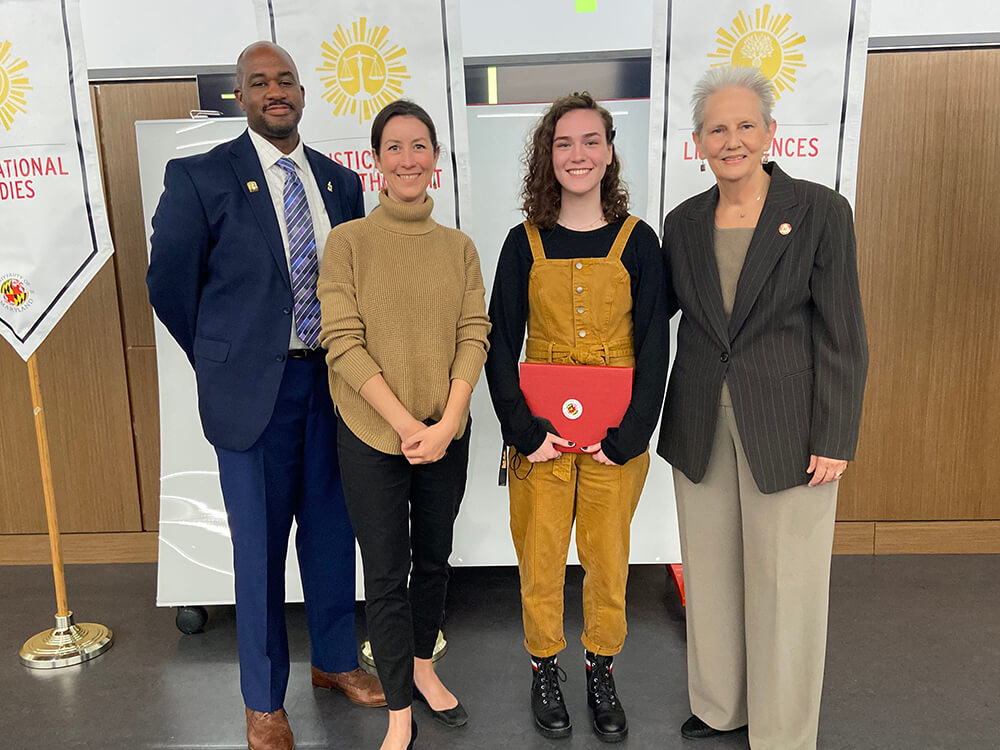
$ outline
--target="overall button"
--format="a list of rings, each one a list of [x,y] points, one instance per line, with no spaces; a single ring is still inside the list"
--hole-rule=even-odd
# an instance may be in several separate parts
[[[585,310],[586,309],[582,306],[578,306],[576,310],[578,314],[583,314]]]
[[[582,286],[578,286],[577,288],[576,286],[576,293],[580,294],[583,293],[584,290]]]
[[[729,361],[730,357],[728,353],[726,352],[722,352],[720,356],[720,360],[722,363],[726,363]]]
[[[283,354],[277,354],[275,357],[275,361],[280,362],[286,361],[285,360],[287,355]]]
[[[586,331],[581,330],[578,335],[582,338],[586,337],[587,334]]]
[[[575,265],[576,269],[578,269],[579,270],[583,268],[583,264],[581,262],[577,262]]]

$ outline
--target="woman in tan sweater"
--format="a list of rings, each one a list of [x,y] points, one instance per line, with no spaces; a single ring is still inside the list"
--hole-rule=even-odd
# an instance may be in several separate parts
[[[451,727],[465,724],[468,716],[455,696],[443,685],[432,668],[431,657],[443,615],[454,521],[465,489],[470,432],[468,403],[485,361],[489,328],[479,259],[473,243],[463,232],[438,225],[431,217],[434,200],[426,193],[440,153],[433,123],[425,111],[412,102],[396,101],[384,108],[373,121],[371,143],[384,183],[378,206],[366,218],[339,225],[328,236],[317,290],[322,309],[321,345],[328,350],[331,394],[339,412],[338,449],[348,511],[361,549],[365,578],[366,610],[370,640],[390,709],[389,728],[381,750],[411,748],[417,732],[409,707],[414,696],[426,702],[435,718]]]

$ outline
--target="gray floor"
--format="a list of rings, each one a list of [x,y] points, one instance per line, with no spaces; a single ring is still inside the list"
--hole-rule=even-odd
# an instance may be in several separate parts
[[[51,570],[43,567],[0,567],[0,703],[4,707],[0,748],[245,748],[243,714],[239,693],[232,608],[213,608],[207,633],[184,637],[174,627],[172,611],[155,609],[155,566],[151,565],[70,566],[68,573],[70,600],[81,620],[91,619],[114,627],[118,642],[105,656],[80,667],[44,672],[23,669],[15,656],[25,638],[50,625],[53,608]],[[820,749],[993,750],[1000,747],[1000,556],[835,557],[834,558],[828,663],[819,742]],[[533,731],[528,708],[529,667],[522,649],[516,571],[507,568],[457,569],[453,580],[446,627],[451,649],[440,665],[441,674],[467,707],[472,719],[464,729],[450,730],[433,723],[422,706],[415,706],[420,748],[603,748],[590,731],[584,691],[580,630],[579,570],[570,571],[567,599],[567,649],[561,660],[570,678],[565,690],[575,726],[569,741],[548,741]],[[678,727],[687,716],[683,612],[661,566],[633,567],[629,588],[630,636],[614,670],[632,729],[625,748],[747,748],[746,733],[692,744],[679,738]],[[290,605],[288,614],[292,644],[292,678],[286,703],[300,748],[377,748],[385,728],[385,710],[358,708],[339,695],[311,689],[303,608]]]

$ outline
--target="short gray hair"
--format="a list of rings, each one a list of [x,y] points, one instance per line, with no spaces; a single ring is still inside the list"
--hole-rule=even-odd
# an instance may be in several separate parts
[[[755,67],[722,66],[709,69],[696,84],[691,100],[694,131],[700,137],[704,124],[704,111],[707,100],[712,95],[726,88],[741,88],[749,90],[756,95],[759,101],[764,124],[769,127],[771,123],[771,111],[775,102],[773,84]]]

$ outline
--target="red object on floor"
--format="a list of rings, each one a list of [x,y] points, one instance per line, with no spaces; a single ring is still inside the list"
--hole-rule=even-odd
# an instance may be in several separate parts
[[[682,564],[667,564],[668,571],[675,584],[679,594],[682,606],[686,606],[684,582]]]

